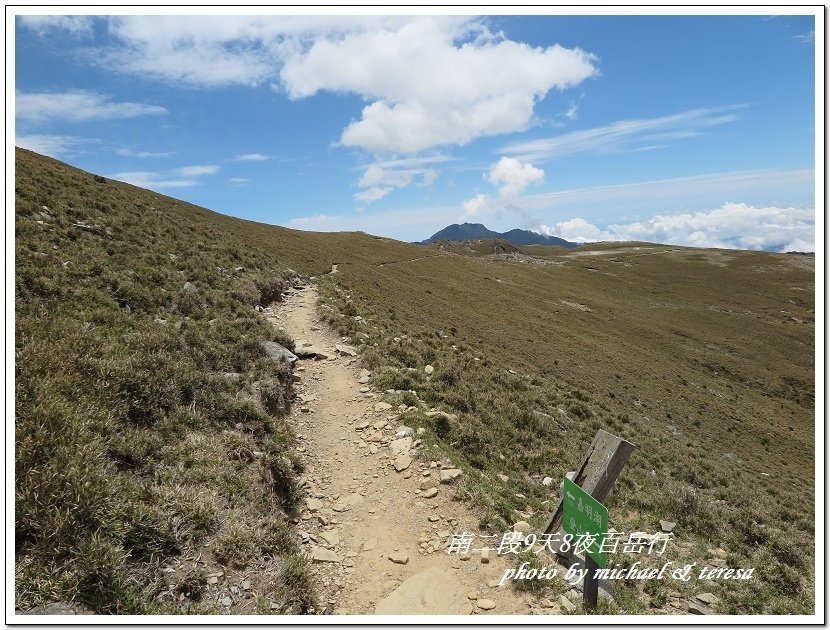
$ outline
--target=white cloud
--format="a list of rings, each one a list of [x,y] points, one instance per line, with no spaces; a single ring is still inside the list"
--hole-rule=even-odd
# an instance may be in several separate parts
[[[126,157],[133,157],[142,159],[165,158],[176,154],[176,151],[160,152],[137,151],[127,148],[122,148],[115,151],[118,155]]]
[[[540,184],[544,182],[544,171],[528,163],[523,163],[513,158],[503,157],[490,169],[488,180],[495,186],[500,186],[499,196],[504,199],[517,199],[530,184]]]
[[[420,241],[444,227],[458,217],[458,207],[425,207],[369,213],[334,215],[321,214],[293,219],[288,223],[288,227],[305,230],[324,231],[363,231],[373,234],[409,241]]]
[[[815,210],[811,208],[781,207],[772,206],[758,207],[742,203],[725,203],[719,208],[691,213],[657,214],[646,220],[612,224],[603,229],[579,217],[550,226],[542,225],[537,228],[540,232],[578,242],[606,240],[615,241],[647,241],[697,247],[782,251],[815,251]]]
[[[232,177],[228,179],[228,183],[235,186],[240,186],[246,184],[250,181],[248,178],[240,177]]]
[[[25,27],[35,32],[41,36],[45,35],[54,30],[63,30],[77,36],[88,35],[92,33],[93,23],[93,17],[89,16],[31,15],[19,16],[20,23]]]
[[[441,154],[429,156],[415,156],[377,161],[367,166],[357,183],[359,187],[372,188],[372,191],[362,191],[354,197],[361,201],[371,202],[385,196],[395,188],[403,188],[409,186],[417,176],[421,178],[420,185],[425,186],[432,186],[439,173],[428,165],[443,163],[455,159]]]
[[[234,161],[264,161],[274,159],[270,156],[258,153],[249,153],[245,154],[238,155],[234,157]]]
[[[542,224],[536,229],[540,233],[552,236],[556,236],[572,242],[594,242],[604,240],[605,235],[601,229],[581,218],[577,217],[570,220],[561,222],[552,227]]]
[[[71,154],[82,150],[83,146],[94,142],[93,140],[77,136],[36,134],[17,134],[15,140],[16,146],[28,149],[37,153],[53,157],[58,157],[67,154]]]
[[[355,194],[354,199],[358,201],[370,203],[381,199],[390,193],[394,189],[390,187],[372,186],[372,187]]]
[[[641,144],[661,140],[686,138],[701,135],[704,129],[737,120],[736,110],[742,109],[746,105],[732,105],[728,106],[694,109],[672,115],[649,119],[617,121],[607,126],[571,132],[552,137],[511,143],[501,147],[498,152],[513,156],[520,160],[539,161],[581,153],[612,153],[659,148]]]
[[[186,166],[175,169],[175,173],[184,177],[195,177],[203,175],[212,175],[217,173],[220,171],[220,167],[215,165],[196,165],[192,166]]]
[[[377,153],[413,153],[448,144],[463,145],[476,138],[523,130],[531,124],[536,102],[552,89],[573,87],[595,74],[594,57],[580,49],[567,49],[557,45],[543,49],[493,36],[477,21],[462,23],[445,21],[438,18],[418,18],[397,29],[355,33],[336,39],[318,39],[307,52],[288,58],[281,72],[281,77],[291,97],[300,98],[325,90],[358,94],[371,102],[363,108],[361,119],[350,123],[341,135],[341,144]]]
[[[24,123],[37,124],[59,120],[78,122],[124,118],[132,118],[137,116],[166,114],[167,110],[161,106],[127,102],[113,102],[107,95],[81,90],[72,90],[64,92],[15,92],[15,114],[17,119]]]
[[[479,194],[472,198],[463,202],[462,203],[462,209],[465,216],[470,217],[479,216],[485,213],[494,210],[493,202],[492,198],[484,194]]]
[[[810,45],[815,43],[815,31],[814,30],[801,34],[792,37],[801,43]]]
[[[173,188],[195,187],[201,184],[198,178],[205,175],[212,175],[220,172],[220,167],[213,165],[195,165],[182,167],[163,172],[143,171],[131,171],[115,173],[105,176],[113,179],[123,181],[144,188],[155,190]]]
[[[434,183],[438,176],[438,173],[435,169],[429,168],[422,173],[422,178],[421,185],[425,187],[429,187]]]
[[[522,213],[522,209],[518,205],[521,195],[530,184],[541,184],[544,180],[544,171],[528,163],[523,163],[513,158],[502,157],[499,161],[491,166],[487,178],[490,183],[499,188],[497,198],[493,198],[488,195],[480,194],[469,200],[462,202],[462,209],[465,215],[469,217],[481,215],[485,213],[493,213],[497,215],[508,209]]]
[[[109,45],[85,51],[87,60],[116,72],[159,80],[178,86],[206,88],[234,85],[274,84],[294,99],[305,98],[322,91],[356,94],[368,102],[361,115],[341,132],[340,144],[379,154],[410,154],[445,145],[463,145],[479,137],[524,130],[533,122],[535,104],[551,90],[576,86],[596,73],[594,56],[577,48],[568,49],[561,46],[534,47],[490,33],[483,19],[471,17],[401,17],[186,16],[120,16],[108,18]]]
[[[155,172],[145,171],[133,171],[129,172],[123,172],[107,175],[107,178],[128,183],[137,186],[154,190],[161,189],[172,188],[193,187],[200,183],[196,180],[191,178],[173,179],[165,179],[163,175]]]
[[[411,183],[414,173],[410,170],[395,170],[385,169],[377,164],[373,164],[368,167],[357,184],[362,187],[370,187],[382,185],[397,187],[406,187]]]

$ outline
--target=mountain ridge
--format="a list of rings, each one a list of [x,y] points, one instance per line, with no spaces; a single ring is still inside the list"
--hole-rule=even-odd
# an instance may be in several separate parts
[[[449,225],[418,244],[427,245],[444,240],[453,241],[460,241],[489,238],[506,240],[515,246],[532,245],[541,245],[560,246],[568,248],[573,248],[583,244],[571,242],[558,237],[543,235],[529,230],[513,229],[503,233],[492,231],[482,224],[466,222],[462,224],[453,224]]]

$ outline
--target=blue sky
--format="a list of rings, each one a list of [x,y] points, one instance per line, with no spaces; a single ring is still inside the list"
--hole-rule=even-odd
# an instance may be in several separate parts
[[[480,222],[497,231],[520,227],[582,241],[639,239],[690,245],[779,250],[814,250],[815,212],[815,16],[496,16],[486,17],[202,16],[17,16],[15,32],[15,143],[83,168],[236,216],[300,229],[361,231],[419,241],[452,222]]]

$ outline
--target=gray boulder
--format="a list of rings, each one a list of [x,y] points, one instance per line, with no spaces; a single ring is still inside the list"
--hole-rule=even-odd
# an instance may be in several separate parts
[[[264,340],[260,344],[263,348],[270,359],[277,362],[285,360],[291,363],[297,360],[297,356],[286,348],[275,342]]]

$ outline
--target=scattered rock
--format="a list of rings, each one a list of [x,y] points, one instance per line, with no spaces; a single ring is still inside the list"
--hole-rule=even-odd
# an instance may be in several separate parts
[[[425,373],[428,375],[432,375],[434,372],[434,367],[431,365],[426,365],[424,369]]]
[[[323,502],[316,498],[311,497],[306,499],[306,506],[310,512],[316,512],[323,508]]]
[[[576,606],[571,602],[571,600],[564,595],[560,595],[559,599],[559,603],[562,608],[567,612],[572,612],[576,610]]]
[[[371,423],[368,421],[364,421],[355,425],[355,430],[360,431],[361,431],[368,428],[369,427]]]
[[[711,593],[706,592],[696,595],[696,599],[703,603],[711,606],[712,605],[716,604],[720,601],[718,597]]]
[[[352,493],[338,499],[332,507],[332,510],[336,512],[344,512],[352,509],[352,508],[362,504],[364,500],[363,497],[356,493]]]
[[[397,472],[401,472],[409,467],[413,460],[411,456],[407,454],[402,454],[397,457],[394,462],[394,467]]]
[[[379,402],[374,405],[374,410],[378,412],[387,411],[392,409],[392,405],[388,403],[384,402]]]
[[[435,497],[438,493],[438,489],[434,487],[428,489],[424,492],[422,496],[427,499],[429,499]]]
[[[295,353],[298,358],[316,358],[324,360],[329,358],[329,355],[317,346],[312,344],[304,345],[297,343],[295,346]]]
[[[233,603],[231,598],[229,597],[224,597],[220,602],[223,607],[230,607]]]
[[[495,609],[496,605],[494,601],[489,599],[478,599],[476,603],[477,607],[483,610],[490,610]]]
[[[438,484],[437,480],[433,478],[429,477],[425,477],[420,480],[419,485],[419,489],[424,490],[435,489]],[[437,488],[436,493],[437,495]]]
[[[333,547],[340,544],[340,536],[338,530],[325,530],[327,531],[322,531],[319,535],[329,546]]]
[[[390,442],[389,447],[393,455],[397,456],[400,455],[408,454],[413,442],[412,437],[403,437]]]
[[[483,548],[481,551],[481,563],[485,564],[490,562],[490,553],[491,553],[489,548]]]
[[[363,543],[362,550],[364,551],[368,551],[372,550],[376,548],[378,544],[378,540],[375,536],[367,540]]]
[[[429,568],[410,577],[391,593],[377,604],[374,614],[383,615],[418,615],[434,614],[470,615],[472,606],[458,580],[448,573],[436,568]]]
[[[692,614],[701,615],[711,615],[716,614],[711,609],[701,604],[693,602],[688,602],[688,612]]]
[[[335,349],[340,353],[349,356],[356,357],[358,353],[356,348],[343,344],[336,344]]]
[[[667,533],[671,533],[675,527],[677,523],[664,520],[660,520],[660,524],[662,532]]]
[[[24,612],[16,611],[17,614],[30,615],[74,615],[75,611],[69,603],[63,602],[54,602],[36,607]]]
[[[343,557],[328,549],[314,545],[311,550],[311,557],[314,562],[327,562],[340,563],[343,559]]]
[[[554,480],[550,477],[545,477],[542,481],[542,485],[546,487],[552,485],[553,481]]]
[[[498,477],[502,482],[507,483],[509,480],[509,476],[501,474],[497,474]]]
[[[404,565],[408,563],[409,559],[409,554],[406,552],[396,552],[389,555],[389,560],[396,564]]]
[[[448,469],[440,470],[439,477],[440,482],[446,484],[450,483],[462,474],[462,470],[455,468]]]
[[[182,288],[184,291],[191,292],[197,291],[197,287],[191,282],[187,281],[189,282],[185,282]]]
[[[260,343],[269,359],[279,362],[286,360],[292,363],[297,360],[298,357],[293,353],[279,344],[273,341],[263,340]]]

